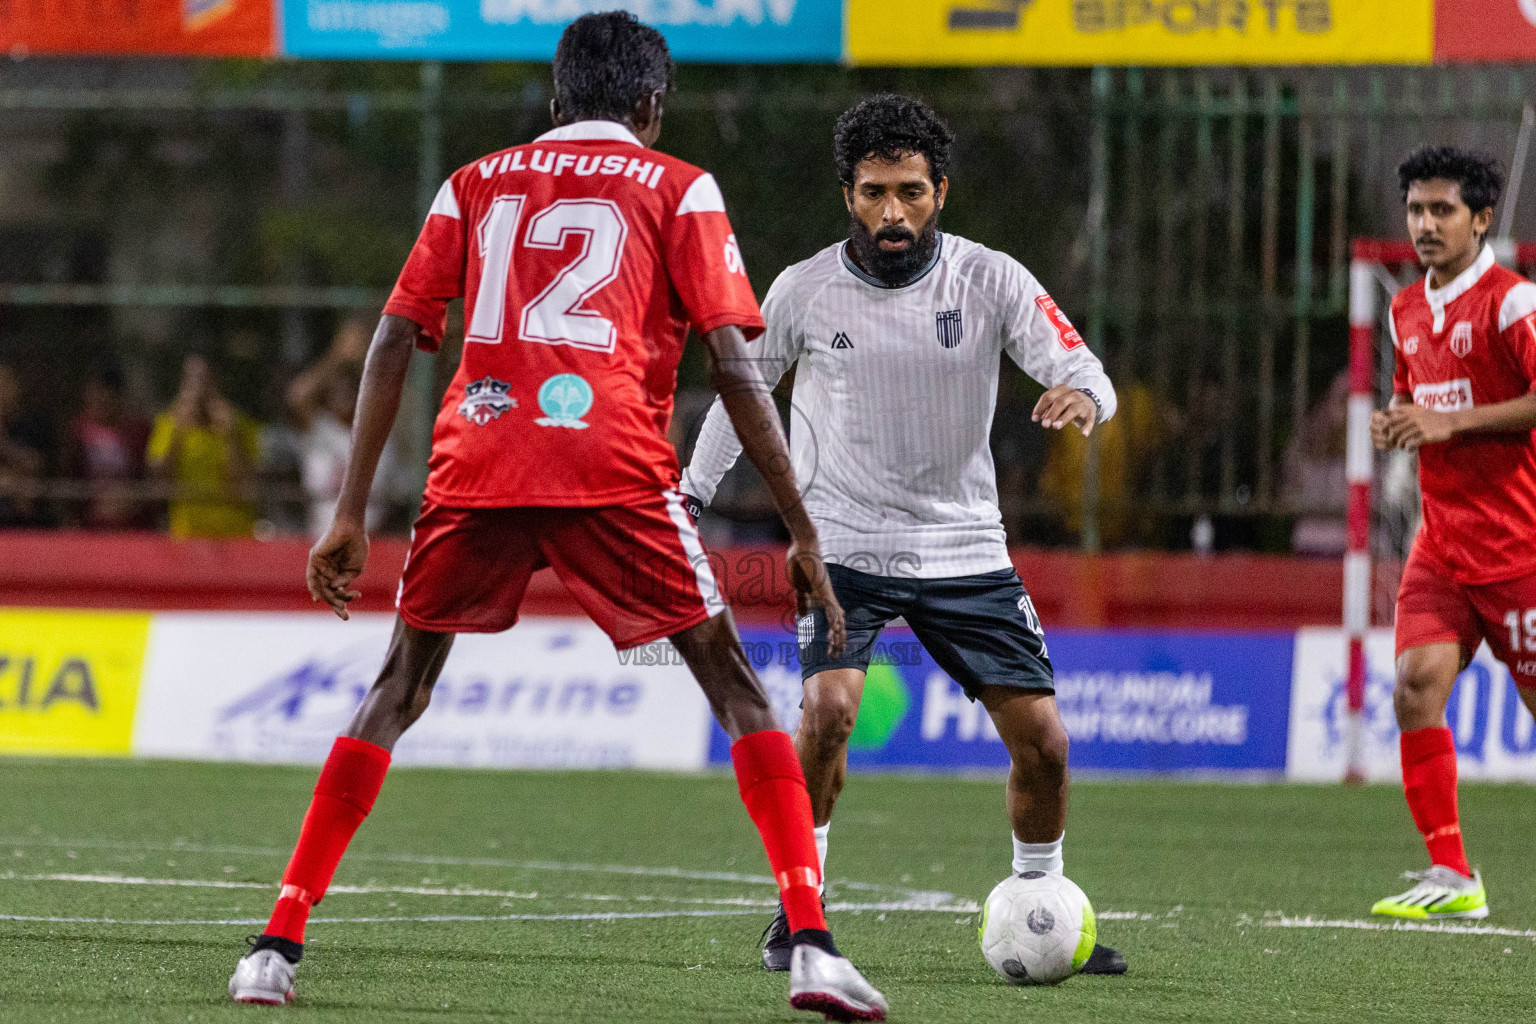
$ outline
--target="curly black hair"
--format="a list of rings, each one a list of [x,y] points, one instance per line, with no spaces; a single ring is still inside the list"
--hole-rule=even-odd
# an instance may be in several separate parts
[[[927,159],[930,180],[936,185],[946,177],[955,136],[947,124],[928,106],[920,100],[896,94],[882,93],[865,99],[843,113],[836,122],[833,141],[834,158],[839,179],[844,185],[853,185],[859,162],[871,157],[895,162],[910,153],[920,153]]]
[[[666,41],[659,31],[635,19],[629,12],[620,10],[584,15],[574,20],[564,31],[558,43],[553,62],[554,89],[563,115],[571,121],[597,119],[627,122],[639,102],[653,92],[671,90],[675,70]]]
[[[1399,183],[1405,199],[1411,184],[1435,179],[1454,181],[1459,184],[1462,199],[1474,214],[1493,207],[1499,202],[1504,186],[1504,177],[1498,161],[1483,154],[1451,147],[1427,147],[1412,152],[1398,168]]]

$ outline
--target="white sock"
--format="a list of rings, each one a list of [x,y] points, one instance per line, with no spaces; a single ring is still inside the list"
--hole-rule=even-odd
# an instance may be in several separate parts
[[[1063,844],[1065,833],[1053,842],[1032,844],[1022,842],[1015,836],[1011,835],[1013,851],[1012,867],[1015,874],[1036,870],[1059,874],[1064,872]]]
[[[821,888],[825,890],[825,867],[828,849],[830,822],[825,825],[813,828],[821,875],[823,880]]]

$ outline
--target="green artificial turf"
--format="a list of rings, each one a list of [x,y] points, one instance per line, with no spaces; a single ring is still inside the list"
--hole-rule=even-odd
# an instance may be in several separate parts
[[[224,987],[245,935],[259,931],[315,777],[314,769],[117,761],[0,761],[0,1020],[73,1022],[287,1020],[296,1022],[519,1021],[731,1022],[817,1020],[787,1009],[785,976],[761,971],[755,946],[773,896],[764,859],[729,776],[396,770],[336,876],[336,886],[434,890],[474,888],[481,894],[332,891],[312,923],[295,1004],[283,1009],[229,1005]],[[1526,936],[1275,927],[1278,916],[1367,921],[1370,902],[1406,886],[1397,876],[1424,858],[1398,789],[1096,782],[1075,786],[1066,867],[1102,912],[1101,937],[1128,956],[1127,978],[1078,977],[1055,989],[1007,987],[985,964],[976,945],[973,905],[1009,870],[1000,781],[929,776],[854,776],[832,829],[832,902],[866,905],[830,914],[837,941],[889,998],[896,1022],[1075,1022],[1530,1021],[1536,999],[1536,943]],[[1464,833],[1488,883],[1496,929],[1536,929],[1536,793],[1524,786],[1467,786],[1462,795]],[[625,919],[483,920],[503,915],[682,915]],[[98,877],[231,883],[227,886],[109,884]],[[15,917],[87,918],[147,924],[26,921]],[[952,909],[909,910],[926,899]]]

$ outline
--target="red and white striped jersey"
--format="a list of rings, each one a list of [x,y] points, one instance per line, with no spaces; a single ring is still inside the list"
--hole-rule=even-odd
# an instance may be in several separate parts
[[[1394,392],[1425,408],[1452,411],[1506,402],[1536,390],[1536,285],[1496,263],[1492,250],[1485,247],[1474,265],[1443,288],[1431,290],[1427,281],[1402,289],[1394,299],[1389,320],[1396,354]],[[1419,452],[1423,523],[1420,538],[1462,584],[1475,585],[1517,578],[1536,572],[1536,431],[1512,433],[1464,433],[1445,442],[1423,446]]]
[[[734,324],[754,338],[764,325],[716,181],[700,169],[642,146],[626,127],[610,121],[583,121],[548,132],[531,143],[491,154],[454,172],[440,190],[384,311],[421,324],[433,351],[441,342],[449,300],[465,298],[465,340],[461,362],[436,420],[427,489],[430,500],[449,507],[614,506],[676,486],[679,468],[666,432],[672,415],[677,366],[690,325],[701,333]]]

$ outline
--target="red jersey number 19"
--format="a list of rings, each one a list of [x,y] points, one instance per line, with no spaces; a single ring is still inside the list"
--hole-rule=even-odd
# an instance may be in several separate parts
[[[602,198],[560,199],[530,217],[522,245],[533,250],[562,251],[573,234],[581,237],[581,250],[521,312],[518,337],[522,341],[574,347],[612,353],[616,343],[616,326],[599,312],[582,307],[596,293],[617,278],[629,227],[616,203]],[[499,345],[503,339],[514,244],[528,196],[497,196],[475,231],[481,258],[481,278],[465,341]]]

